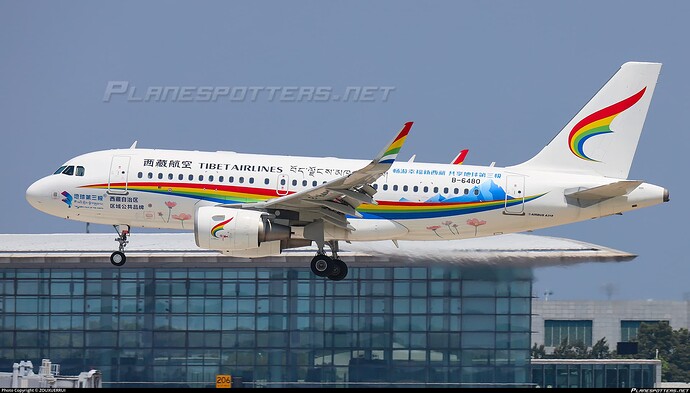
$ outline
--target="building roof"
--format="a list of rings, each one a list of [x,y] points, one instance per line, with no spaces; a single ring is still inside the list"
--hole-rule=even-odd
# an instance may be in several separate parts
[[[377,265],[400,264],[458,264],[470,266],[486,266],[527,267],[564,265],[587,262],[617,262],[633,260],[637,255],[597,245],[569,239],[522,234],[508,234],[498,236],[461,240],[435,241],[398,241],[399,248],[391,241],[340,243],[340,257],[351,265],[370,265],[375,261]],[[60,263],[55,267],[86,266],[93,263],[103,268],[103,260],[117,249],[116,234],[61,233],[57,234],[0,234],[0,267],[26,267],[37,265],[44,267],[46,263]],[[269,266],[276,264],[302,266],[314,255],[316,247],[308,247],[286,250],[279,256],[250,259],[226,256],[219,252],[201,249],[196,246],[193,233],[135,233],[130,236],[130,242],[126,249],[128,267],[153,262],[179,266],[183,263],[193,262],[195,266],[226,264],[234,266],[251,262]]]

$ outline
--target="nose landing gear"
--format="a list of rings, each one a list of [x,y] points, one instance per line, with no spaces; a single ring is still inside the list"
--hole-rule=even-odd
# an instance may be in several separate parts
[[[118,237],[114,239],[119,243],[119,250],[112,253],[110,257],[110,262],[114,265],[119,267],[125,264],[126,260],[126,256],[124,252],[125,248],[128,243],[128,237],[130,233],[130,225],[114,225],[115,230],[118,234]]]

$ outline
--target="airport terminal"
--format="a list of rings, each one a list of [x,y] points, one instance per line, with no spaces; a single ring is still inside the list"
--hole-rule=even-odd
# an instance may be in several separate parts
[[[351,387],[372,386],[537,387],[530,359],[530,346],[540,333],[532,321],[543,317],[544,305],[533,307],[532,269],[557,264],[628,261],[635,257],[624,252],[577,241],[518,234],[482,239],[472,242],[400,242],[400,248],[380,242],[346,244],[340,254],[351,268],[345,281],[325,280],[312,274],[308,265],[314,249],[300,249],[275,257],[254,259],[232,258],[196,247],[191,233],[134,235],[129,248],[127,266],[113,267],[107,259],[114,245],[113,234],[0,235],[0,371],[10,371],[14,362],[47,359],[60,364],[63,375],[98,370],[103,387],[213,387],[216,375],[232,375],[233,387]],[[652,387],[659,377],[654,363],[638,381]],[[631,386],[626,373],[608,374],[608,385]]]

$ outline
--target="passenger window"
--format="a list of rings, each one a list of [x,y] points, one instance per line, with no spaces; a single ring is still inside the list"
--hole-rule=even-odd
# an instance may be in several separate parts
[[[141,178],[143,177],[143,173],[142,172],[138,172],[138,176],[137,174],[138,178],[142,179]]]
[[[384,191],[388,190],[388,185],[386,184],[383,185],[383,189]]]
[[[459,194],[459,189],[457,188],[454,189],[454,194],[457,195]]]
[[[152,179],[153,177],[153,173],[151,172],[150,171],[147,175],[148,179]]]
[[[268,178],[265,178],[264,183],[266,185],[270,184],[268,183],[270,182]]]
[[[378,184],[375,183],[372,185],[375,190],[378,190]]]
[[[433,191],[434,193],[438,193],[439,188],[438,187],[434,187]]]
[[[448,194],[449,190],[449,188],[445,187],[444,190],[444,194]]]
[[[254,178],[252,177],[249,178],[249,183],[252,184],[254,183]]]
[[[418,192],[418,186],[414,186],[413,189],[414,192]]]
[[[293,179],[292,182],[292,186],[297,186],[297,180]]]
[[[63,172],[63,174],[71,176],[74,174],[74,166],[68,166]]]
[[[84,176],[85,170],[86,169],[82,166],[77,166],[76,171],[76,176]]]
[[[474,190],[474,195],[479,195],[479,190],[477,189]]]
[[[63,171],[66,167],[67,166],[62,166],[58,168],[54,173],[55,174],[59,174],[63,172]]]
[[[235,182],[234,181],[234,177],[233,176],[229,176],[228,181],[231,183]]]
[[[394,190],[392,191],[398,191],[398,185],[393,185],[392,189]]]
[[[464,195],[468,195],[469,191],[467,188],[465,189],[464,190]]]
[[[203,175],[199,175],[198,178],[199,181],[203,181],[204,180],[204,176]]]
[[[183,174],[179,174],[178,176],[178,180],[182,181],[184,177]]]
[[[223,182],[224,178],[224,176],[219,176],[218,182],[219,181],[221,183]]]
[[[312,182],[312,186],[316,187],[318,184],[319,183],[315,180]]]
[[[423,191],[425,193],[427,193],[429,189],[428,186],[424,186]]]
[[[162,173],[158,173],[158,179],[163,179],[163,174]]]
[[[188,177],[189,182],[190,181],[193,181],[194,179],[194,177],[191,173]]]
[[[214,177],[213,175],[209,175],[208,181],[211,182],[213,182],[214,178]]]
[[[244,177],[239,177],[239,179],[238,179],[240,184],[242,184],[244,181]]]
[[[173,180],[173,176],[175,176],[171,173],[168,174],[168,179],[171,180]]]
[[[302,185],[302,186],[306,187],[308,183],[307,180],[303,180]]]
[[[286,180],[285,179],[281,179],[280,182],[280,184],[284,186],[286,184]]]
[[[406,192],[408,191],[408,186],[406,185],[403,186],[403,191]]]

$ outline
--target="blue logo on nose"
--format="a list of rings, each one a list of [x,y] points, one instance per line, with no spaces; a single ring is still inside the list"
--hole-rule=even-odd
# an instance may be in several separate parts
[[[66,203],[70,209],[72,207],[72,203],[73,199],[72,195],[66,191],[64,191],[60,194],[63,195],[65,198],[61,200]]]

